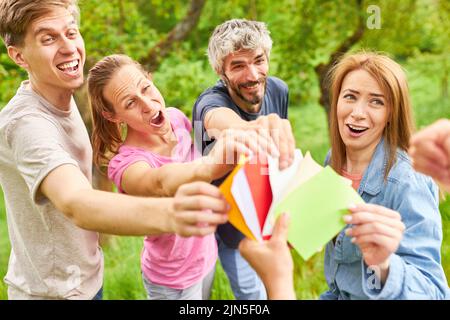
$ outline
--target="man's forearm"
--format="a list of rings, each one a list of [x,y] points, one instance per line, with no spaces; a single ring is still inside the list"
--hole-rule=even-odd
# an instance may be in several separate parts
[[[249,125],[249,122],[242,119],[233,111],[230,108],[222,107],[211,110],[206,114],[204,122],[204,126],[207,132],[209,137],[213,138],[217,138],[223,130],[234,128],[243,128]]]
[[[153,198],[135,197],[90,189],[85,189],[79,191],[73,195],[73,201],[68,202],[65,213],[80,227],[86,229],[108,234],[140,236],[147,235],[155,235],[173,232],[170,222],[170,212],[172,209],[172,198]]]

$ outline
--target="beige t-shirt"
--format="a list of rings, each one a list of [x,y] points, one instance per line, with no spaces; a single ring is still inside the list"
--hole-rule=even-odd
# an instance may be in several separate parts
[[[28,81],[24,81],[16,94],[0,113],[0,184],[4,193],[8,226],[11,248],[8,270],[4,280],[8,287],[8,299],[92,299],[102,286],[103,280],[103,257],[98,241],[98,233],[81,229],[56,208],[39,190],[40,182],[53,170],[59,166],[66,164],[76,165],[91,182],[92,178],[92,149],[87,131],[73,99],[70,111],[64,112],[54,107],[47,101],[32,91]],[[64,187],[63,180],[60,187]]]

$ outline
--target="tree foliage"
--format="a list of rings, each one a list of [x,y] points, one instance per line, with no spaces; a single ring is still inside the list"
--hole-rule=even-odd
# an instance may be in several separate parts
[[[169,105],[179,106],[189,114],[196,97],[207,87],[212,85],[217,78],[208,63],[206,53],[208,39],[215,26],[230,18],[244,18],[264,21],[268,24],[274,43],[271,56],[270,73],[283,79],[289,84],[292,107],[318,101],[321,94],[318,66],[332,63],[340,53],[339,48],[357,31],[360,21],[367,22],[371,15],[367,10],[370,5],[379,7],[381,18],[381,29],[370,29],[365,25],[361,36],[344,51],[365,48],[387,52],[400,62],[411,61],[430,61],[424,71],[440,78],[442,96],[448,95],[449,43],[450,3],[444,0],[365,1],[361,0],[252,0],[206,1],[118,0],[105,1],[97,0],[80,0],[81,18],[81,30],[85,40],[88,57],[85,71],[103,56],[114,53],[124,53],[139,61],[148,62],[149,55],[186,17],[193,2],[204,3],[198,22],[178,41],[174,41],[155,66],[154,76]],[[21,80],[26,79],[26,73],[13,64],[7,56],[3,45],[0,49],[0,105],[4,105],[12,96]]]

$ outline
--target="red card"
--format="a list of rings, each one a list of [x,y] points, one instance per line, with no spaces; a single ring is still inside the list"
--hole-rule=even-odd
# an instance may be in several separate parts
[[[255,164],[253,160],[244,164],[244,171],[247,178],[248,182],[250,188],[253,201],[257,212],[258,218],[260,225],[262,231],[266,218],[272,202],[272,194],[269,177],[267,164],[264,165],[259,162]]]

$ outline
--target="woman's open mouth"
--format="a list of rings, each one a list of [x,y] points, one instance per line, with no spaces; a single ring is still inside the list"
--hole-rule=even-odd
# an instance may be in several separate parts
[[[368,127],[359,126],[350,124],[346,124],[346,125],[349,129],[351,137],[352,136],[359,136],[363,134],[367,129],[368,131]]]
[[[162,126],[164,123],[165,118],[163,113],[162,111],[158,111],[151,119],[150,121],[150,125],[158,128]]]

